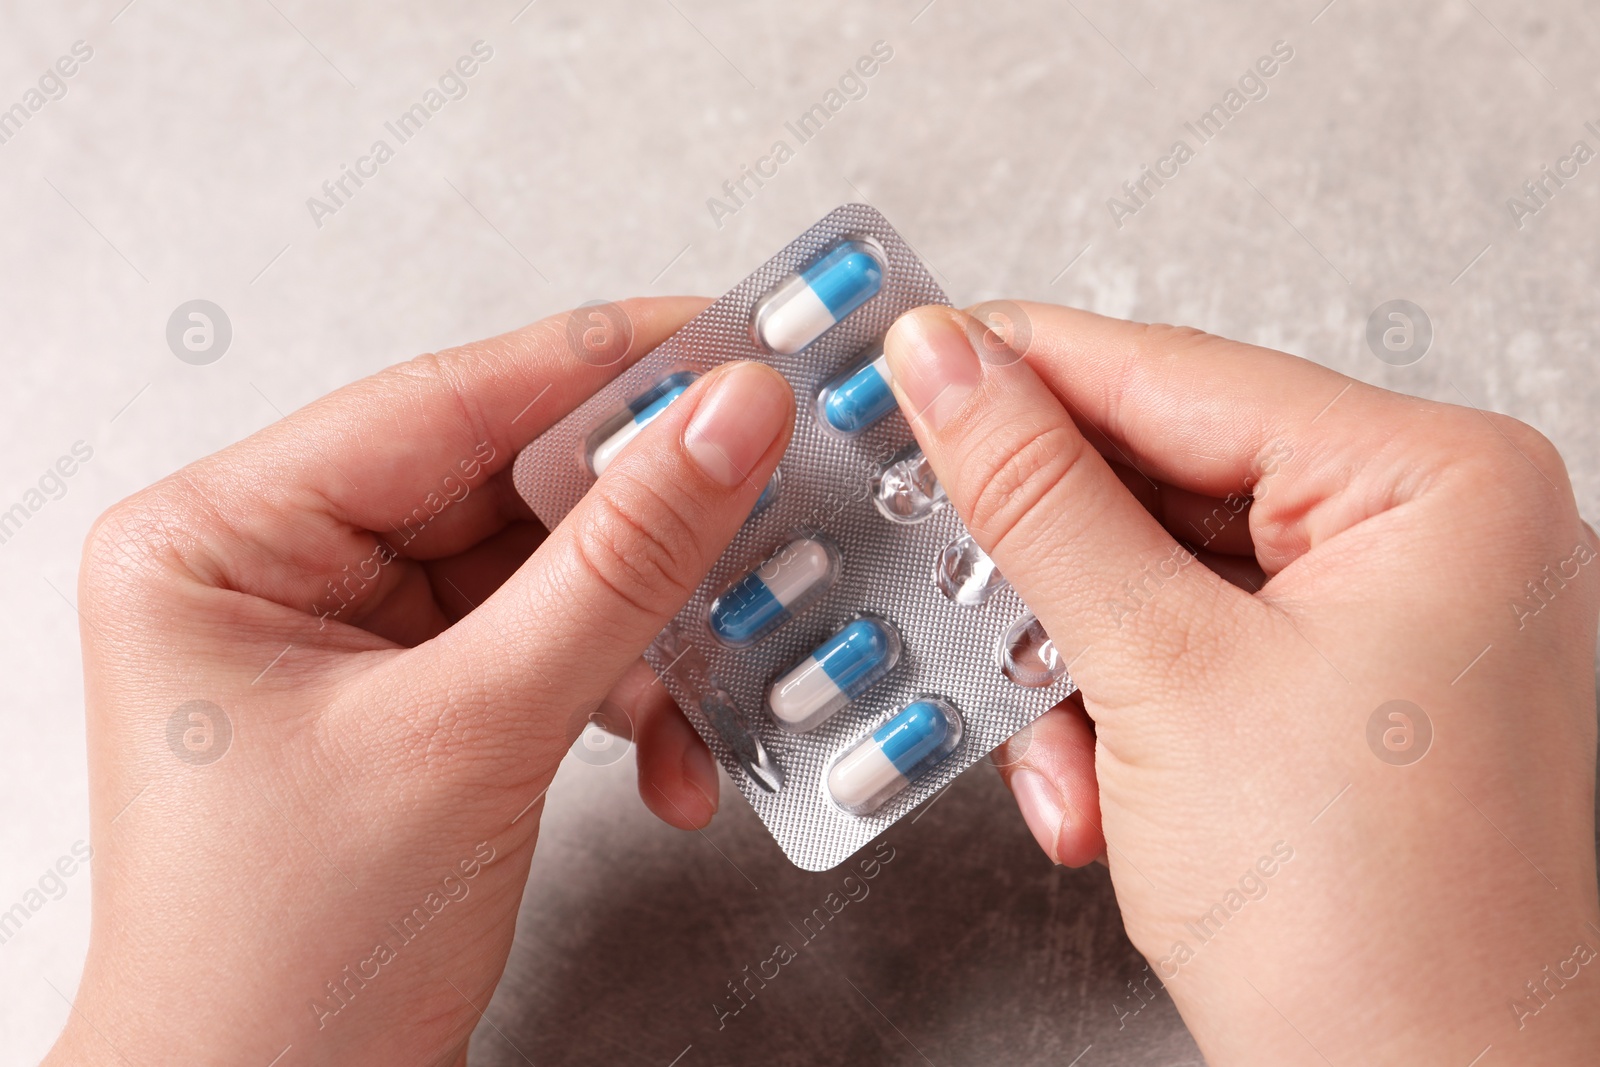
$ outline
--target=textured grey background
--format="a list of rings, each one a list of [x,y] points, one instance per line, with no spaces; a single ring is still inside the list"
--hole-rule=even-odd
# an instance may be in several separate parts
[[[1002,296],[1053,299],[1117,315],[1184,323],[1303,354],[1368,382],[1516,414],[1549,434],[1566,453],[1585,515],[1600,514],[1600,423],[1595,418],[1597,160],[1519,229],[1505,201],[1600,122],[1600,17],[1592,4],[1506,0],[1352,0],[1184,5],[1096,0],[1058,5],[937,0],[736,4],[720,0],[568,0],[326,5],[307,0],[0,4],[0,106],[8,105],[79,38],[95,58],[0,151],[0,308],[10,385],[0,396],[0,510],[81,438],[93,460],[0,548],[6,736],[0,770],[0,907],[8,906],[86,831],[81,695],[73,608],[77,547],[92,517],[121,496],[346,382],[408,355],[491,334],[590,299],[667,291],[719,293],[832,206],[859,197],[876,204],[925,256],[957,303]],[[1119,1027],[1117,1009],[1142,967],[1123,938],[1103,871],[1050,870],[989,771],[976,767],[918,820],[890,831],[896,859],[753,1004],[719,1031],[710,1004],[842,879],[794,871],[736,798],[702,836],[663,829],[639,809],[627,760],[602,770],[571,763],[556,782],[510,968],[475,1047],[477,1064],[805,1062],[1179,1064],[1199,1061],[1165,996]],[[0,1058],[30,1063],[65,1019],[86,943],[87,877],[79,877],[0,950]],[[496,49],[464,100],[451,103],[337,214],[316,228],[304,203],[480,37]],[[1296,57],[1150,204],[1115,228],[1107,202],[1280,38]],[[717,228],[705,204],[881,38],[895,58],[748,203]],[[1395,296],[1420,303],[1438,331],[1432,352],[1408,369],[1380,364],[1362,341],[1368,313]],[[163,340],[170,311],[196,296],[218,302],[233,320],[233,348],[206,368],[179,363]]]

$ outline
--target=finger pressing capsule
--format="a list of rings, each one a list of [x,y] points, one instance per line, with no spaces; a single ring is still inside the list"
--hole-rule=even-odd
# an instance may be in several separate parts
[[[708,625],[713,636],[726,645],[740,647],[752,644],[786,621],[827,589],[838,568],[837,552],[830,543],[817,538],[801,537],[788,543],[714,600],[708,610]]]
[[[774,681],[768,692],[768,705],[780,726],[792,732],[806,732],[826,721],[884,677],[897,663],[902,645],[896,628],[886,620],[864,615],[849,623],[821,644],[807,658]]]
[[[630,402],[628,406],[629,417],[594,448],[590,458],[590,466],[596,476],[601,475],[606,468],[639,434],[646,426],[664,412],[668,406],[684,393],[694,378],[693,374],[686,372],[672,375],[644,394]]]
[[[757,304],[754,329],[758,340],[775,353],[786,355],[797,353],[877,293],[883,281],[883,264],[870,246],[861,241],[844,241],[799,272],[788,275]]]
[[[890,371],[880,342],[869,348],[863,360],[824,388],[820,395],[820,413],[824,424],[841,434],[852,435],[862,432],[896,409],[897,403],[890,386]]]
[[[857,814],[870,814],[957,747],[961,732],[961,721],[954,708],[940,698],[922,697],[912,702],[890,720],[839,758],[827,775],[827,787],[832,798],[842,809]]]

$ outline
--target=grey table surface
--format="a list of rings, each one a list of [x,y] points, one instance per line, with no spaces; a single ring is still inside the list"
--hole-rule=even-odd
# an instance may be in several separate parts
[[[18,501],[79,440],[94,456],[0,544],[6,744],[0,750],[0,908],[18,900],[46,867],[88,833],[75,595],[77,549],[92,518],[123,495],[348,381],[412,354],[495,333],[588,300],[641,293],[722,291],[825,211],[848,199],[874,202],[926,258],[958,304],[1005,296],[1066,302],[1113,315],[1183,323],[1308,356],[1366,382],[1513,414],[1544,430],[1565,452],[1584,514],[1600,515],[1600,425],[1594,369],[1600,162],[1588,163],[1541,204],[1522,190],[1581,141],[1600,149],[1600,14],[1579,2],[1309,0],[1187,5],[1089,0],[1065,4],[941,0],[735,4],[720,0],[568,0],[322,5],[307,0],[0,2],[0,108],[18,101],[79,40],[93,54],[0,145],[0,314],[11,385],[0,394],[0,510]],[[1194,1064],[1200,1058],[1166,996],[1126,1016],[1143,965],[1125,939],[1104,870],[1054,870],[1038,853],[991,769],[976,767],[934,805],[888,832],[895,859],[780,978],[720,1028],[713,1004],[842,879],[793,869],[736,795],[702,835],[670,831],[642,812],[627,759],[600,769],[568,760],[554,787],[506,978],[475,1041],[474,1063],[788,1064],[792,1062]],[[87,941],[88,883],[77,877],[0,948],[0,1060],[34,1061],[65,1020]],[[478,40],[494,51],[468,85],[347,200],[319,217],[307,204]],[[1121,188],[1169,150],[1278,41],[1293,55],[1165,185],[1133,204]],[[1372,310],[1397,297],[1421,306],[1435,330],[1430,351],[1408,367],[1379,361],[1364,339]],[[195,297],[216,302],[232,324],[231,347],[206,367],[180,362],[165,340],[172,310]],[[804,145],[785,130],[880,40],[894,56]],[[724,212],[707,204],[783,138],[796,150],[770,180]]]

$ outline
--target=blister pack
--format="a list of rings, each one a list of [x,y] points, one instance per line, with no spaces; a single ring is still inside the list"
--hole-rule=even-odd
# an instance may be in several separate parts
[[[950,303],[916,255],[875,209],[853,203],[833,211],[521,452],[514,468],[515,486],[544,524],[553,527],[575,506],[609,463],[699,375],[728,360],[761,360],[779,370],[794,390],[798,409],[793,439],[751,516],[681,613],[645,654],[649,663],[792,861],[805,870],[825,870],[841,862],[1072,691],[1072,682],[1039,624],[970,536],[946,501],[889,389],[881,339],[898,315],[920,305]]]

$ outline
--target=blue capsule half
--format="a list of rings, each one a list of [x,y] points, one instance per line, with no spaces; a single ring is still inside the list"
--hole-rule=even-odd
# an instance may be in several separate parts
[[[725,644],[736,646],[749,645],[788,618],[787,610],[755,572],[751,572],[715,600],[708,614],[708,624],[713,634]]]
[[[880,346],[875,357],[824,390],[821,408],[822,418],[829,427],[842,434],[856,434],[876,423],[895,409],[897,404],[890,386],[890,371]]]
[[[858,242],[847,242],[821,258],[801,272],[800,276],[826,307],[835,322],[852,312],[878,291],[882,281],[883,269],[879,261]]]
[[[662,379],[645,392],[634,398],[626,406],[637,416],[654,406],[668,394],[681,395],[685,388],[694,381],[697,376],[694,371],[679,371]]]
[[[862,618],[849,624],[813,652],[813,657],[841,692],[852,698],[859,695],[877,677],[891,654],[892,640],[885,625],[874,619]]]
[[[636,411],[632,421],[636,424],[642,426],[652,420],[662,412],[674,401],[686,391],[687,385],[677,385],[670,388],[642,408]]]
[[[888,760],[903,777],[910,778],[919,765],[941,746],[948,735],[950,724],[942,708],[932,700],[919,700],[912,703],[872,735],[872,740]]]

